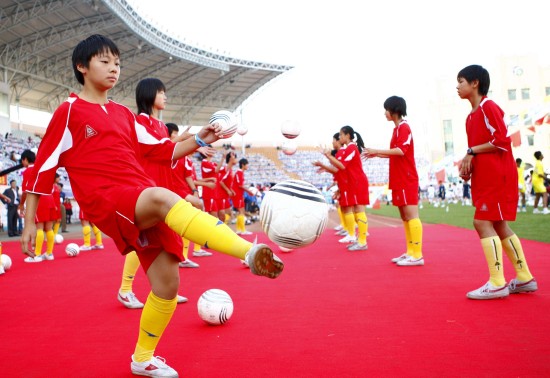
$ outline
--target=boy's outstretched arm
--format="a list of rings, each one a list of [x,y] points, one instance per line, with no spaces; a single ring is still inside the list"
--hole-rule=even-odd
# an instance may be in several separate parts
[[[24,227],[20,241],[21,245],[21,249],[23,253],[29,256],[34,257],[35,255],[33,251],[28,245],[34,245],[34,241],[36,234],[36,230],[35,217],[40,195],[38,194],[26,192],[26,196],[24,218]]]

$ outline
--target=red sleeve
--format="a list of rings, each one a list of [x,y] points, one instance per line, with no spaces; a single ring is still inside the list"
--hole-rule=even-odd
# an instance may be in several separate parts
[[[397,133],[397,137],[395,141],[395,147],[399,148],[405,155],[409,148],[411,146],[412,136],[411,130],[409,125],[405,123],[402,123],[399,127]]]
[[[155,162],[161,164],[168,164],[174,168],[176,163],[173,159],[175,144],[168,138],[159,138],[145,126],[134,117],[135,128],[140,148],[141,157],[146,159],[151,162]]]
[[[490,100],[488,100],[481,105],[487,127],[491,133],[492,137],[491,144],[498,148],[509,151],[511,146],[511,140],[508,135],[508,129],[506,124],[504,121],[504,112],[496,103]]]

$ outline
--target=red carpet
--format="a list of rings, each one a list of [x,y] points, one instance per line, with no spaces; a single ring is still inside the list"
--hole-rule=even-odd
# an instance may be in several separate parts
[[[193,259],[202,266],[198,269],[182,269],[181,294],[190,298],[189,303],[180,305],[156,352],[184,377],[538,377],[550,376],[550,322],[547,318],[550,311],[549,287],[546,279],[550,274],[549,244],[523,241],[529,264],[539,283],[539,292],[511,296],[503,300],[485,301],[466,300],[465,293],[487,281],[487,268],[477,237],[473,231],[440,225],[424,225],[426,266],[422,267],[397,267],[388,260],[402,253],[404,236],[401,227],[370,228],[369,251],[348,253],[329,229],[313,247],[279,254],[286,264],[284,273],[276,281],[254,276],[235,259],[221,255]],[[107,250],[81,253],[77,258],[68,258],[57,245],[55,261],[26,265],[15,242],[4,242],[4,252],[12,257],[14,267],[0,278],[0,343],[1,377],[131,377],[129,362],[136,340],[140,311],[124,309],[116,299],[123,261],[110,240],[106,239]],[[197,315],[196,302],[201,293],[210,288],[221,288],[232,296],[235,306],[233,317],[224,326],[207,326]],[[149,290],[144,274],[140,270],[133,290],[144,301]],[[508,261],[505,265],[507,280],[515,276]]]

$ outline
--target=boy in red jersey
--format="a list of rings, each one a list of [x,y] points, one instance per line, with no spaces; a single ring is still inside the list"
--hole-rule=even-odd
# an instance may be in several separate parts
[[[218,179],[219,171],[222,165],[221,161],[217,164],[212,161],[212,156],[203,154],[201,152],[201,176],[203,180],[212,180],[215,184],[213,188],[203,187],[202,196],[204,210],[213,216],[217,217],[224,222],[223,218],[220,214],[218,206],[219,187]]]
[[[176,297],[179,284],[179,272],[178,263],[181,259],[181,236],[203,245],[207,244],[214,249],[248,261],[253,274],[275,278],[283,271],[283,264],[266,244],[255,245],[239,237],[215,218],[199,210],[168,189],[155,186],[154,182],[144,171],[140,163],[142,157],[168,164],[219,138],[221,131],[218,124],[205,126],[194,137],[175,144],[168,139],[161,142],[151,137],[129,109],[108,99],[108,92],[117,83],[120,73],[119,50],[112,40],[100,35],[94,35],[79,43],[73,51],[72,63],[76,78],[83,86],[79,95],[73,94],[54,113],[40,146],[33,175],[29,179],[24,189],[27,194],[24,230],[21,239],[22,252],[34,258],[34,254],[29,247],[36,231],[34,216],[40,196],[51,191],[55,173],[59,166],[64,166],[70,178],[75,198],[92,222],[113,239],[120,252],[124,254],[135,250],[152,288],[141,315],[138,339],[131,363],[132,374],[154,377],[178,377],[178,373],[153,353],[176,308]]]
[[[414,143],[411,130],[407,121],[402,118],[406,116],[406,103],[403,98],[396,96],[390,96],[384,103],[386,121],[393,121],[394,127],[389,149],[385,150],[380,149],[366,148],[362,155],[368,158],[376,157],[389,158],[389,187],[392,191],[392,204],[397,206],[404,226],[407,246],[405,254],[390,260],[400,266],[420,266],[424,265],[422,250],[422,224],[419,217],[418,206],[418,195],[419,181],[414,158]]]
[[[531,292],[537,290],[537,283],[529,270],[520,240],[508,225],[508,221],[514,221],[516,217],[518,198],[516,165],[512,152],[511,140],[504,119],[504,113],[498,105],[487,97],[490,84],[489,71],[478,65],[471,65],[461,70],[457,76],[457,91],[460,98],[466,99],[471,103],[472,109],[466,120],[466,130],[469,147],[459,168],[461,177],[465,180],[471,179],[472,200],[476,210],[473,224],[480,238],[482,247],[489,267],[490,280],[480,288],[467,293],[469,299],[490,299],[506,297],[511,293]],[[502,248],[515,268],[516,276],[507,286],[503,271]]]
[[[230,198],[234,196],[233,186],[234,176],[233,167],[236,163],[236,155],[234,152],[230,152],[225,155],[225,165],[220,168],[218,175],[219,179],[218,184],[219,195],[218,196],[218,210],[223,212],[225,224],[229,224],[231,219],[232,209]]]
[[[253,192],[246,186],[244,173],[248,168],[249,161],[245,158],[241,158],[239,161],[239,169],[237,169],[234,175],[233,187],[234,195],[232,198],[233,207],[237,209],[238,213],[236,223],[236,233],[242,235],[250,235],[253,233],[246,230],[245,215],[245,210],[244,193],[246,192],[251,195],[254,196]]]

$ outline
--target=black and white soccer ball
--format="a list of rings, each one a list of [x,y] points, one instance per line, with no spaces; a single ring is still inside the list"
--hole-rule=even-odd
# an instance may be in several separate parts
[[[207,323],[211,325],[220,325],[226,323],[232,316],[234,307],[232,299],[227,292],[220,289],[209,289],[202,294],[197,302],[197,306],[199,317]]]

